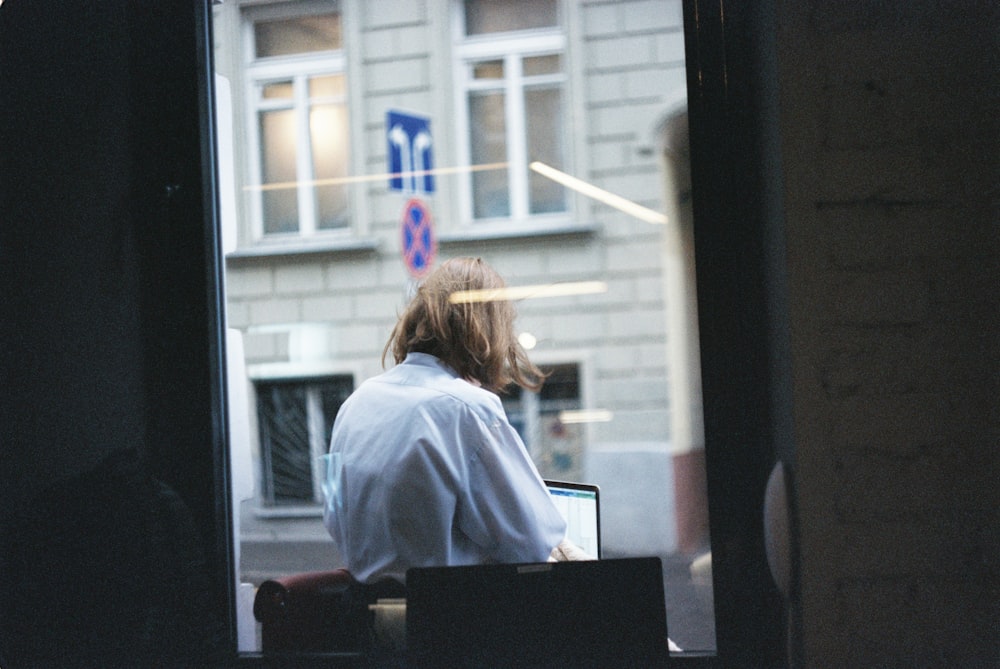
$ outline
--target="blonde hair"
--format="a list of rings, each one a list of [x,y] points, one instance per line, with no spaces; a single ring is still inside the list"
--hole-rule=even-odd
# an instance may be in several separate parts
[[[424,280],[400,317],[383,351],[383,365],[390,350],[396,363],[401,363],[409,352],[421,352],[436,356],[464,378],[477,381],[484,387],[494,392],[501,392],[512,383],[527,389],[538,390],[546,376],[528,358],[514,331],[516,312],[509,299],[451,302],[451,295],[463,291],[490,290],[505,288],[505,282],[495,270],[480,258],[451,258],[443,263]]]

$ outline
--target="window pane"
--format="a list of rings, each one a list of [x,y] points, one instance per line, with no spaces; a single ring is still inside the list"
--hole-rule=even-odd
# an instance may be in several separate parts
[[[471,160],[473,166],[507,162],[506,124],[503,94],[492,93],[469,95]],[[508,189],[508,174],[506,169],[490,169],[473,172],[474,218],[502,217],[511,215]]]
[[[281,99],[291,100],[293,97],[293,85],[291,81],[280,82],[267,84],[262,87],[261,97],[268,100]]]
[[[507,0],[501,3],[494,0],[465,0],[466,35],[471,35],[557,26],[558,16],[558,8],[556,0]]]
[[[313,505],[319,503],[316,470],[317,452],[324,453],[328,436],[340,406],[353,389],[353,377],[343,376],[326,380],[256,381],[258,429],[260,433],[262,500],[266,505]]]
[[[343,180],[348,171],[348,142],[347,111],[343,105],[316,105],[311,112],[310,123],[314,177],[317,182],[315,189],[317,201],[317,227],[325,230],[347,226],[347,203],[348,193],[346,183],[323,183],[327,180]]]
[[[311,464],[311,457],[306,407],[306,394],[304,388],[279,384],[257,384],[258,422],[260,433],[263,462],[262,480],[264,501],[275,505],[311,502],[314,495]]]
[[[255,45],[257,58],[291,55],[319,51],[337,50],[341,48],[341,28],[340,15],[335,13],[264,21],[260,21],[254,24]]]
[[[498,80],[502,80],[504,76],[504,64],[502,60],[495,60],[491,61],[481,62],[473,64],[473,78],[479,80],[488,80],[493,79]]]
[[[297,136],[294,110],[288,110],[263,112],[260,115],[261,161],[262,182],[265,189],[262,193],[263,205],[264,233],[294,232],[298,230],[298,215],[297,194],[295,183],[297,179],[296,164],[296,154]]]
[[[342,75],[328,75],[326,76],[319,76],[310,78],[309,83],[309,94],[311,98],[322,97],[341,97],[345,95],[345,77]]]
[[[523,59],[522,63],[523,72],[525,76],[552,74],[561,72],[561,57],[557,54],[552,55],[529,57]]]
[[[525,93],[526,108],[527,142],[529,154],[529,162],[538,161],[562,170],[563,162],[562,133],[563,120],[560,89],[546,89],[531,89]],[[561,185],[533,171],[529,171],[530,193],[530,210],[532,214],[566,211],[566,191]]]

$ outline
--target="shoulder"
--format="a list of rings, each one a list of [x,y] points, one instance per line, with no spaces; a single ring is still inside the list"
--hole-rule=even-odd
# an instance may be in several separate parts
[[[377,378],[378,382],[391,383],[420,388],[425,402],[432,404],[450,405],[453,410],[457,403],[489,424],[493,424],[498,418],[504,416],[502,404],[497,395],[460,377],[449,367],[435,357],[427,354],[411,353],[404,362]]]

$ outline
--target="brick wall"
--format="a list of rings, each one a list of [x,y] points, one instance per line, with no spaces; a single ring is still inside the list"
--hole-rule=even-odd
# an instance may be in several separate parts
[[[927,2],[776,3],[793,358],[804,651],[807,666],[997,666],[1000,662],[1000,449],[998,442],[997,249],[997,10],[986,2]]]

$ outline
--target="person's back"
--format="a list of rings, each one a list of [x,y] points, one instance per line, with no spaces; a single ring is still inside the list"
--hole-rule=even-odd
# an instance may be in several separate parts
[[[374,582],[387,576],[403,582],[409,567],[543,561],[564,537],[565,525],[515,430],[510,426],[495,390],[511,382],[530,386],[524,371],[542,376],[526,359],[513,336],[513,308],[508,304],[461,304],[450,298],[458,290],[495,289],[503,283],[481,260],[462,259],[446,262],[422,286],[397,325],[390,343],[398,366],[362,384],[339,410],[331,441],[331,457],[337,465],[324,520],[351,572],[361,582]]]

